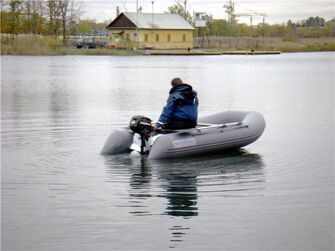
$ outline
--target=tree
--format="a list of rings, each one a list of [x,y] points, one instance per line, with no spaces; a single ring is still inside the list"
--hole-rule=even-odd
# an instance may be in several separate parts
[[[49,34],[54,35],[59,35],[61,32],[63,39],[63,44],[65,45],[67,38],[68,30],[68,26],[72,27],[73,25],[74,19],[76,14],[79,13],[79,7],[77,10],[75,7],[75,0],[48,0],[46,4],[48,11],[48,20]]]
[[[168,13],[175,14],[177,14],[181,16],[188,22],[191,24],[192,22],[192,18],[191,14],[187,10],[187,0],[176,0],[176,4],[172,5],[173,6],[168,7]]]
[[[58,0],[58,4],[60,9],[60,15],[62,24],[62,28],[63,44],[64,46],[66,43],[67,37],[70,32],[73,31],[74,21],[75,17],[80,13],[80,5],[77,7],[75,3],[75,0]]]
[[[48,30],[50,35],[58,35],[60,28],[60,17],[61,11],[60,6],[58,1],[52,0],[48,0],[46,3],[47,10],[48,16]]]
[[[313,26],[324,26],[325,24],[325,20],[324,18],[320,18],[319,16],[315,17],[310,17],[305,21],[305,25],[308,27]]]
[[[26,0],[24,1],[23,2],[23,16],[25,16],[22,21],[23,23],[23,32],[28,33],[38,34],[42,34],[43,32],[43,2],[34,0]]]
[[[69,34],[76,34],[76,31],[75,18],[80,16],[81,12],[81,6],[82,2],[81,2],[78,4],[76,4],[75,0],[71,0],[70,6],[69,19],[68,17],[69,25]]]
[[[59,5],[61,17],[62,23],[63,41],[63,45],[67,44],[66,43],[66,39],[67,25],[67,18],[68,12],[69,0],[59,0]]]
[[[80,34],[90,33],[94,31],[94,25],[95,21],[93,20],[80,20],[78,24],[77,25],[77,32]]]
[[[22,1],[20,0],[10,0],[9,3],[9,33],[14,34],[18,34],[19,32],[20,24],[20,20],[19,15],[20,17],[20,12],[22,9]]]
[[[295,26],[295,25],[290,18],[287,23],[287,27],[292,28],[296,27]]]
[[[207,24],[208,30],[208,35],[222,36],[229,35],[231,34],[229,23],[228,25],[227,21],[220,19],[215,19],[213,20]]]

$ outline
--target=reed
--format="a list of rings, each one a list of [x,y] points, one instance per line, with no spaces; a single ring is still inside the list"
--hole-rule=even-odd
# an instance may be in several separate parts
[[[61,50],[61,41],[54,37],[43,36],[29,35],[1,35],[1,54],[6,55],[58,55]]]

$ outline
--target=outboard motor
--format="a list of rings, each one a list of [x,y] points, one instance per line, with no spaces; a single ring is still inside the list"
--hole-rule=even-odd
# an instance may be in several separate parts
[[[151,131],[152,133],[152,128],[151,124],[152,120],[146,117],[139,115],[137,115],[132,117],[129,124],[129,128],[135,133],[137,133],[140,135],[141,139],[141,152],[140,152],[143,156],[146,143],[150,137]]]

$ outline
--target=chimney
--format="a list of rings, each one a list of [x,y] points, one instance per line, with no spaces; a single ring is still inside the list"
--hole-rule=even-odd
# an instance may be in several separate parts
[[[119,16],[120,12],[120,9],[118,5],[116,8],[116,16]]]

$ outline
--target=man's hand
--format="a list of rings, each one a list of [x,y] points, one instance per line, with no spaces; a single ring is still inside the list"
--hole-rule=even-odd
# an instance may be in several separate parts
[[[151,126],[153,130],[154,131],[158,129],[158,128],[156,123],[152,123]]]
[[[157,123],[153,123],[151,124],[153,131],[160,130],[161,130],[161,128],[157,126]]]

